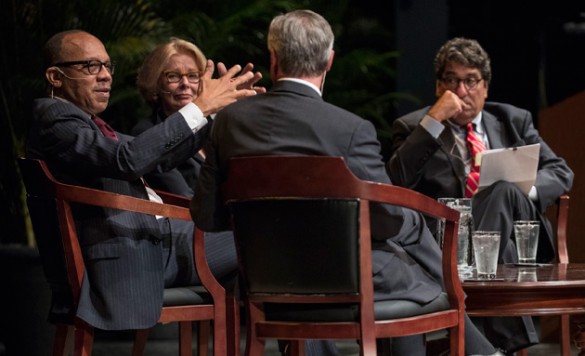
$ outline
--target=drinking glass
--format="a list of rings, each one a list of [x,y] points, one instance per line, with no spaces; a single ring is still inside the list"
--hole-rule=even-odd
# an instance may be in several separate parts
[[[470,198],[439,198],[438,201],[443,204],[460,212],[460,217],[458,233],[457,264],[459,275],[463,277],[472,274],[472,261],[471,246],[470,242],[473,229],[473,224],[471,200]],[[438,224],[438,238],[440,246],[442,247],[443,241],[444,226],[445,222],[442,218]]]
[[[499,231],[478,231],[473,231],[472,240],[476,266],[477,277],[481,279],[492,279],[496,277],[497,264],[498,258],[501,235]]]
[[[514,232],[517,251],[518,259],[519,263],[530,264],[536,263],[536,259],[540,225],[539,221],[534,221],[521,220],[517,221],[514,221]]]

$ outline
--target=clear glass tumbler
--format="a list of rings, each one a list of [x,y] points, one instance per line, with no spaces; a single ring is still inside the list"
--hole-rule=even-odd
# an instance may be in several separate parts
[[[457,264],[460,277],[470,276],[472,272],[473,257],[471,253],[471,234],[473,230],[473,222],[471,200],[470,198],[439,198],[438,201],[447,206],[460,212],[460,217],[458,233],[458,248],[457,253],[458,259]],[[438,229],[437,233],[438,241],[441,247],[443,243],[444,225],[444,220],[440,220],[438,224]]]
[[[496,277],[496,273],[498,261],[499,250],[501,235],[500,231],[473,231],[472,240],[475,258],[477,277],[481,279],[492,279]]]

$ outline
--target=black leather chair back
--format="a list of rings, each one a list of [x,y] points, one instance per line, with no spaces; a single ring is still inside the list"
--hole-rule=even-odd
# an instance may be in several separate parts
[[[308,199],[263,199],[235,203],[231,204],[239,256],[248,290],[253,293],[279,293],[326,294],[359,292],[359,204],[357,200]],[[272,266],[268,270],[265,266]]]

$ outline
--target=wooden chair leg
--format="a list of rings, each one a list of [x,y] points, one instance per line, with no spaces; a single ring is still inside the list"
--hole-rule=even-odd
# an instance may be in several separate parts
[[[198,341],[197,346],[197,352],[198,356],[208,356],[209,343],[210,335],[210,320],[198,321],[197,338]]]
[[[77,318],[75,322],[74,343],[74,356],[91,356],[93,344],[94,336],[94,331],[93,327],[81,320]]]
[[[55,336],[53,346],[53,356],[64,356],[68,338],[69,333],[73,330],[72,326],[64,324],[57,324],[56,327]]]
[[[265,341],[261,339],[257,338],[254,321],[259,319],[262,312],[258,307],[252,303],[247,302],[247,328],[246,343],[245,356],[257,356],[264,355]]]
[[[226,330],[227,354],[229,355],[240,356],[240,325],[239,304],[237,298],[232,294],[227,294],[226,297]]]
[[[464,323],[462,320],[460,325],[449,329],[450,351],[450,356],[465,356],[464,349],[465,351],[464,339]]]
[[[564,356],[570,356],[571,348],[571,344],[570,321],[570,314],[562,314],[560,317],[560,333],[561,333],[560,337],[561,355]]]
[[[134,340],[132,354],[134,356],[142,356],[144,353],[145,348],[148,338],[150,329],[140,329],[135,331],[135,335]]]
[[[290,340],[290,353],[288,354],[295,356],[305,356],[305,340]]]
[[[179,324],[179,356],[192,356],[192,321],[180,321]]]

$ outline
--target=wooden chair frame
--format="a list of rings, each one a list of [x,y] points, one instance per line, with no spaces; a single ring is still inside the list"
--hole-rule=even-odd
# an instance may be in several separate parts
[[[233,158],[230,162],[228,178],[222,188],[224,200],[228,203],[277,197],[330,198],[358,198],[360,203],[360,293],[334,297],[309,295],[251,294],[242,286],[245,296],[245,304],[248,314],[246,355],[263,355],[264,339],[292,339],[292,354],[303,355],[303,339],[353,339],[359,341],[362,355],[376,355],[376,339],[425,333],[446,328],[450,329],[450,339],[451,355],[464,355],[464,295],[458,276],[456,264],[457,237],[459,213],[430,198],[411,190],[385,184],[363,181],[354,176],[341,157],[309,156],[264,156]],[[371,263],[370,219],[369,206],[370,202],[386,203],[409,208],[436,217],[445,219],[446,223],[442,265],[446,290],[451,308],[437,312],[399,319],[375,320],[374,315],[373,285]],[[264,302],[337,303],[355,302],[359,304],[359,320],[354,322],[300,322],[266,321],[262,307]],[[239,235],[236,229],[234,233],[237,241]],[[245,273],[240,271],[243,280]]]
[[[28,199],[45,199],[54,200],[57,213],[68,277],[73,299],[73,310],[77,310],[85,267],[70,204],[75,203],[130,211],[192,221],[188,207],[189,199],[158,191],[164,201],[169,201],[177,205],[155,203],[150,201],[109,192],[61,183],[54,178],[44,161],[20,157],[19,164],[26,188]],[[236,299],[222,287],[212,274],[209,268],[204,251],[204,232],[195,228],[194,237],[194,257],[196,268],[203,285],[213,300],[213,304],[198,304],[175,306],[163,306],[159,323],[179,322],[179,354],[183,356],[192,354],[192,321],[199,322],[199,341],[198,350],[200,355],[208,355],[209,323],[213,321],[213,345],[214,355],[239,355],[239,320]],[[74,355],[91,355],[95,328],[75,316],[72,325],[57,323],[53,355],[63,355],[66,350],[68,334],[74,333]],[[133,355],[142,355],[148,336],[149,329],[136,330]],[[31,210],[31,215],[34,226],[35,218]]]

